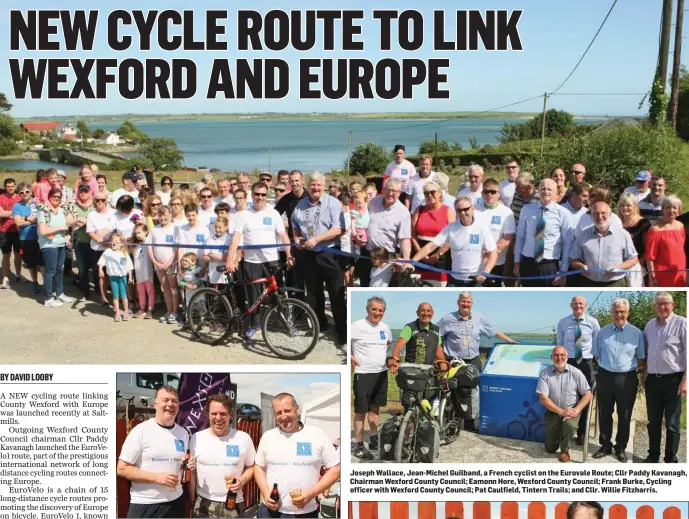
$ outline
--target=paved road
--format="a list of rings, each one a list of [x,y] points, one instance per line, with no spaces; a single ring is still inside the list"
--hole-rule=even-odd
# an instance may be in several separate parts
[[[133,319],[127,322],[114,323],[112,308],[104,308],[92,301],[79,301],[72,305],[59,308],[44,308],[42,294],[37,298],[32,294],[30,284],[14,285],[8,290],[0,290],[0,302],[2,329],[0,334],[1,362],[7,364],[102,364],[283,364],[296,363],[277,358],[260,339],[245,348],[236,335],[228,344],[213,347],[192,341],[189,334],[180,330],[179,326],[158,323],[156,314],[154,320]],[[321,339],[308,357],[298,363],[338,365],[346,363],[346,350],[336,347],[331,336],[327,333],[321,335]],[[66,280],[66,294],[75,297],[79,295],[69,276]],[[163,305],[158,305],[160,314]]]

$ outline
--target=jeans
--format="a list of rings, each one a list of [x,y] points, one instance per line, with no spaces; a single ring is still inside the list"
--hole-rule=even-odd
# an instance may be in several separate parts
[[[89,273],[91,262],[90,260],[91,254],[90,242],[77,242],[75,245],[75,250],[79,275],[79,286],[84,296],[88,296],[89,292]],[[98,287],[98,282],[96,269],[94,267],[93,271],[94,281],[94,285]]]
[[[44,261],[45,270],[44,277],[44,291],[46,300],[53,298],[53,293],[57,296],[63,295],[64,289],[64,274],[65,252],[65,246],[55,248],[49,247],[41,249]],[[53,290],[53,281],[55,286],[55,293]]]

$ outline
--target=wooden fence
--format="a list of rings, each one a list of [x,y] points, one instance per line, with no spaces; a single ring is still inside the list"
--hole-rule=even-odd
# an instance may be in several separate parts
[[[130,485],[128,480],[118,477],[117,480],[117,517],[123,518],[127,516],[130,499]],[[118,460],[122,446],[129,431],[142,421],[135,419],[129,421],[129,428],[125,418],[118,418],[116,425],[116,457]],[[260,421],[245,421],[237,424],[237,429],[247,433],[251,438],[256,449],[262,434],[262,427]],[[249,484],[244,486],[243,490],[244,496],[244,502],[247,509],[257,503],[259,498],[259,490],[253,479]],[[186,509],[188,518],[191,503],[187,503]],[[185,488],[185,495],[187,495]]]
[[[413,504],[412,510],[416,509],[416,514],[410,514],[410,502],[349,502],[349,519],[379,519],[379,517],[389,517],[393,519],[444,519],[448,518],[465,519],[465,502],[447,502],[441,508],[445,511],[440,512],[436,502],[419,502]],[[567,510],[570,503],[558,503],[552,513],[548,514],[544,502],[531,502],[526,512],[520,513],[519,504],[515,502],[492,503],[488,502],[466,503],[466,509],[471,508],[473,512],[473,519],[547,519],[566,519]],[[665,508],[661,517],[650,505],[643,505],[636,509],[636,519],[681,519],[681,510],[673,505]],[[606,514],[606,519],[634,519],[628,512],[626,506],[622,504],[612,504]]]

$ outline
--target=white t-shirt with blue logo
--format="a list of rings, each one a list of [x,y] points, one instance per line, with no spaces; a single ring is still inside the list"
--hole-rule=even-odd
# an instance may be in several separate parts
[[[387,351],[392,339],[392,334],[389,326],[381,321],[377,324],[373,324],[365,318],[351,324],[351,334],[352,354],[360,364],[355,367],[354,374],[373,373],[379,373],[387,369],[386,364]]]
[[[157,224],[150,232],[146,241],[147,244],[155,244],[161,246],[153,246],[153,254],[157,261],[163,263],[169,261],[176,253],[177,248],[172,246],[173,245],[178,242],[178,238],[179,228],[170,223],[164,228]]]
[[[484,208],[480,213],[480,215],[488,226],[496,243],[506,235],[516,235],[516,227],[514,215],[510,208],[502,204],[498,204],[494,209]],[[507,253],[507,248],[498,257],[495,266],[504,265]]]
[[[190,441],[191,453],[196,462],[197,484],[197,493],[208,500],[224,502],[227,495],[227,488],[225,484],[225,476],[232,476],[238,479],[246,468],[254,465],[256,451],[250,436],[244,432],[231,429],[228,435],[221,437],[214,436],[210,428],[194,434]],[[241,489],[237,495],[236,502],[243,502],[243,493]]]
[[[398,178],[401,182],[401,190],[406,193],[411,194],[410,187],[410,181],[417,173],[414,165],[408,160],[404,159],[399,165],[394,160],[386,166],[385,177],[392,178]]]
[[[197,220],[197,224],[194,228],[187,224],[181,226],[176,237],[176,243],[193,246],[192,248],[184,248],[181,252],[182,255],[191,252],[197,254],[198,259],[196,264],[203,265],[203,256],[204,250],[201,246],[205,245],[211,234],[208,227],[201,225]]]
[[[339,454],[323,431],[315,427],[305,425],[299,432],[288,434],[283,432],[277,427],[269,430],[263,434],[258,447],[255,461],[256,465],[266,469],[267,482],[270,490],[276,482],[280,493],[280,505],[279,512],[283,514],[304,514],[312,512],[318,507],[313,499],[303,509],[292,505],[288,484],[291,482],[299,484],[302,490],[309,489],[316,485],[319,479],[321,466],[330,469],[340,464]]]
[[[189,444],[189,434],[184,428],[176,424],[171,430],[160,426],[153,418],[134,427],[126,438],[118,458],[142,470],[154,473],[175,473],[179,475],[184,457]],[[170,502],[180,497],[183,493],[181,482],[173,489],[166,486],[153,483],[139,483],[131,481],[131,503],[138,504],[152,504]]]
[[[228,250],[222,250],[215,248],[202,251],[204,254],[219,253],[224,255],[229,249],[233,235],[226,233],[218,237],[214,234],[207,240],[206,245],[224,247]],[[225,264],[225,261],[210,261],[208,265],[208,281],[212,284],[225,283],[225,275],[217,271],[217,268]]]
[[[215,222],[217,216],[214,210],[215,203],[211,208],[207,210],[203,209],[200,205],[198,208],[198,220],[203,226],[208,227]]]
[[[476,215],[471,225],[465,226],[458,220],[449,224],[431,241],[440,248],[449,243],[452,257],[452,271],[463,273],[459,275],[452,274],[454,278],[461,280],[469,280],[471,276],[481,271],[484,251],[489,252],[496,250],[496,244],[490,230],[480,215]]]
[[[285,232],[285,227],[282,219],[278,212],[272,208],[267,207],[260,211],[257,211],[252,208],[244,212],[242,217],[237,219],[234,224],[234,231],[243,234],[244,245],[267,245],[279,243],[278,233]],[[255,264],[274,262],[279,261],[279,248],[275,247],[261,249],[246,249],[244,252],[244,261]]]
[[[118,250],[114,250],[111,248],[105,250],[98,262],[98,267],[105,267],[105,270],[108,276],[126,277],[134,268],[130,255],[124,252],[124,248]]]

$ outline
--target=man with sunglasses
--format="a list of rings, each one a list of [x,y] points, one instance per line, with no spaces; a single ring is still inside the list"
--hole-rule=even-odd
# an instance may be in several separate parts
[[[2,252],[2,281],[0,288],[5,289],[10,288],[9,276],[10,272],[10,256],[14,250],[14,263],[17,283],[25,282],[21,276],[21,272],[22,262],[20,254],[20,238],[19,231],[12,215],[13,206],[21,201],[22,197],[16,193],[16,184],[15,180],[11,178],[7,178],[4,182],[5,193],[0,194],[0,249]]]
[[[572,165],[570,169],[570,188],[566,192],[562,199],[561,199],[560,203],[563,204],[569,201],[572,194],[572,189],[575,185],[580,184],[585,184],[585,179],[586,171],[585,166],[581,163],[577,163]]]
[[[237,219],[234,224],[234,231],[229,251],[227,255],[226,266],[228,272],[234,272],[236,267],[234,259],[242,238],[244,245],[274,245],[280,243],[289,245],[290,241],[285,229],[282,219],[277,211],[266,204],[268,189],[264,182],[257,182],[252,187],[253,206],[243,213],[242,217]],[[244,270],[243,275],[246,280],[256,279],[270,275],[270,269],[278,266],[279,255],[276,246],[257,249],[244,249],[244,255],[243,266]],[[260,326],[260,312],[256,312],[251,316],[244,335],[245,340],[251,340]],[[249,308],[255,303],[263,289],[263,284],[251,284],[247,286]],[[287,255],[287,261],[292,263],[292,258],[288,250]]]
[[[478,272],[489,272],[493,269],[498,256],[496,243],[488,226],[480,215],[474,216],[474,208],[471,197],[467,196],[458,197],[455,203],[458,219],[444,227],[436,237],[422,248],[412,259],[418,261],[422,260],[439,248],[449,247],[451,251],[453,273],[448,280],[448,287],[452,286],[457,287],[480,286],[486,281],[486,277]],[[481,265],[485,255],[485,265]]]
[[[424,187],[427,183],[434,180],[435,172],[432,171],[432,157],[429,155],[421,155],[419,163],[419,171],[410,180],[410,187],[409,187],[411,202],[410,212],[413,214],[417,207],[424,205],[425,202]]]
[[[516,233],[516,226],[513,213],[507,206],[500,202],[500,195],[499,184],[495,179],[489,178],[483,184],[482,194],[483,204],[483,208],[479,213],[488,227],[496,243],[498,256],[495,265],[489,273],[500,276],[509,275],[504,273],[504,269],[509,249],[514,241]],[[489,279],[489,284],[493,286],[503,286],[503,280],[498,278]],[[484,271],[487,271],[484,265]]]
[[[507,176],[507,178],[499,182],[500,199],[506,207],[510,208],[516,189],[516,180],[520,172],[520,167],[519,162],[517,159],[508,161],[505,165]]]
[[[202,226],[207,227],[215,221],[216,216],[214,211],[215,205],[212,192],[210,188],[205,187],[201,190],[199,195],[200,203],[198,209],[198,220]]]

